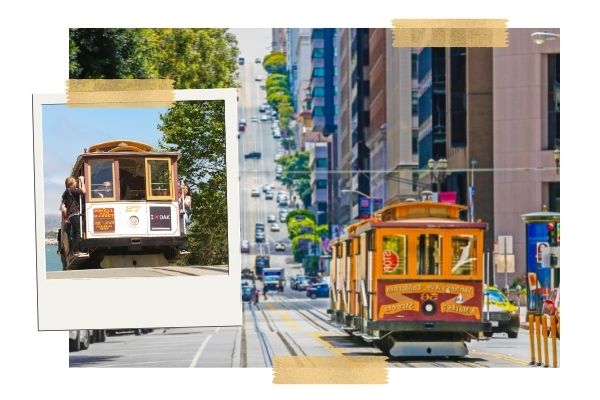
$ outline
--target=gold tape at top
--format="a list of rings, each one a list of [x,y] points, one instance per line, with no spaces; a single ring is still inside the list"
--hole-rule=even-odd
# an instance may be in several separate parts
[[[67,105],[81,107],[112,107],[116,106],[121,107],[169,107],[174,103],[173,79],[85,79],[77,80],[73,79],[67,81]]]
[[[388,384],[385,357],[379,356],[349,356],[337,355],[335,356],[275,356],[273,362],[274,384]]]
[[[394,19],[392,23],[393,47],[508,47],[507,19],[450,19]]]

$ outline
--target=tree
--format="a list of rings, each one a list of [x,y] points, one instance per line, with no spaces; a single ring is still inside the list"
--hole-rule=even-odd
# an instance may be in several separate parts
[[[270,74],[278,73],[283,74],[286,72],[286,57],[284,53],[278,52],[272,52],[264,57],[263,61],[263,65],[266,71]]]
[[[308,167],[309,156],[309,152],[297,152],[281,157],[278,162],[283,166],[282,171],[282,181],[288,188],[294,188],[301,198],[305,206],[309,205],[312,191],[310,185],[310,171]]]
[[[287,214],[286,223],[289,223],[289,221],[297,219],[298,214],[299,215],[304,215],[305,217],[306,218],[311,219],[315,224],[316,220],[314,215],[310,210],[304,209],[300,209],[296,210],[292,210]]]
[[[150,78],[150,69],[146,62],[147,56],[144,37],[140,29],[115,29],[111,28],[95,29],[78,29],[69,30],[69,78],[74,79],[93,79]]]
[[[179,102],[166,113],[161,116],[161,123],[158,127],[164,134],[158,145],[166,151],[180,151],[182,155],[178,163],[178,171],[181,178],[190,187],[192,194],[192,222],[188,236],[190,255],[187,261],[201,265],[228,264],[227,207],[225,155],[225,101],[198,101],[196,102]]]
[[[272,86],[282,86],[289,87],[289,84],[287,75],[279,73],[273,73],[268,76],[265,82],[267,89]]]
[[[289,219],[287,225],[289,238],[292,239],[298,235],[309,234],[315,234],[317,227],[313,219],[303,219],[299,220],[295,219]]]
[[[267,95],[267,100],[270,106],[274,109],[278,109],[278,105],[282,102],[291,102],[291,97],[287,94],[283,92],[275,92],[277,93],[272,93]]]

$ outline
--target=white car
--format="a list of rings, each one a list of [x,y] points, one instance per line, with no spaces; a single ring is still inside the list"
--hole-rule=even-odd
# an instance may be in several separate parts
[[[256,116],[252,116],[251,119],[252,122],[258,122],[258,117]]]
[[[276,216],[273,214],[269,214],[267,217],[267,221],[270,223],[275,223],[276,221]]]
[[[260,191],[257,189],[252,189],[251,192],[251,197],[260,197]]]
[[[273,223],[270,228],[272,232],[279,232],[280,230],[280,228],[278,224],[277,223]]]
[[[261,121],[268,121],[268,119],[267,115],[263,114],[262,114],[260,118]]]
[[[262,77],[260,75],[256,75],[255,77],[255,81],[262,81]]]

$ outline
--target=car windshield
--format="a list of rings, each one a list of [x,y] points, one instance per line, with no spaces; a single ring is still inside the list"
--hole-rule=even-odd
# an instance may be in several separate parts
[[[501,292],[493,290],[487,290],[486,289],[485,294],[489,294],[489,299],[490,301],[503,303],[504,302],[508,302],[508,300]]]

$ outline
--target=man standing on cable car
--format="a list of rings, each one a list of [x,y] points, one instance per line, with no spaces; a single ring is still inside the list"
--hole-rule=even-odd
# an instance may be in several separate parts
[[[71,239],[70,248],[76,255],[80,250],[79,246],[81,238],[81,226],[80,222],[81,218],[81,206],[83,202],[83,197],[86,192],[85,186],[84,177],[80,175],[79,180],[79,188],[77,185],[78,181],[73,177],[68,177],[65,182],[66,189],[62,196],[62,200],[65,210],[66,208],[67,219],[71,226],[71,234],[69,235]]]

